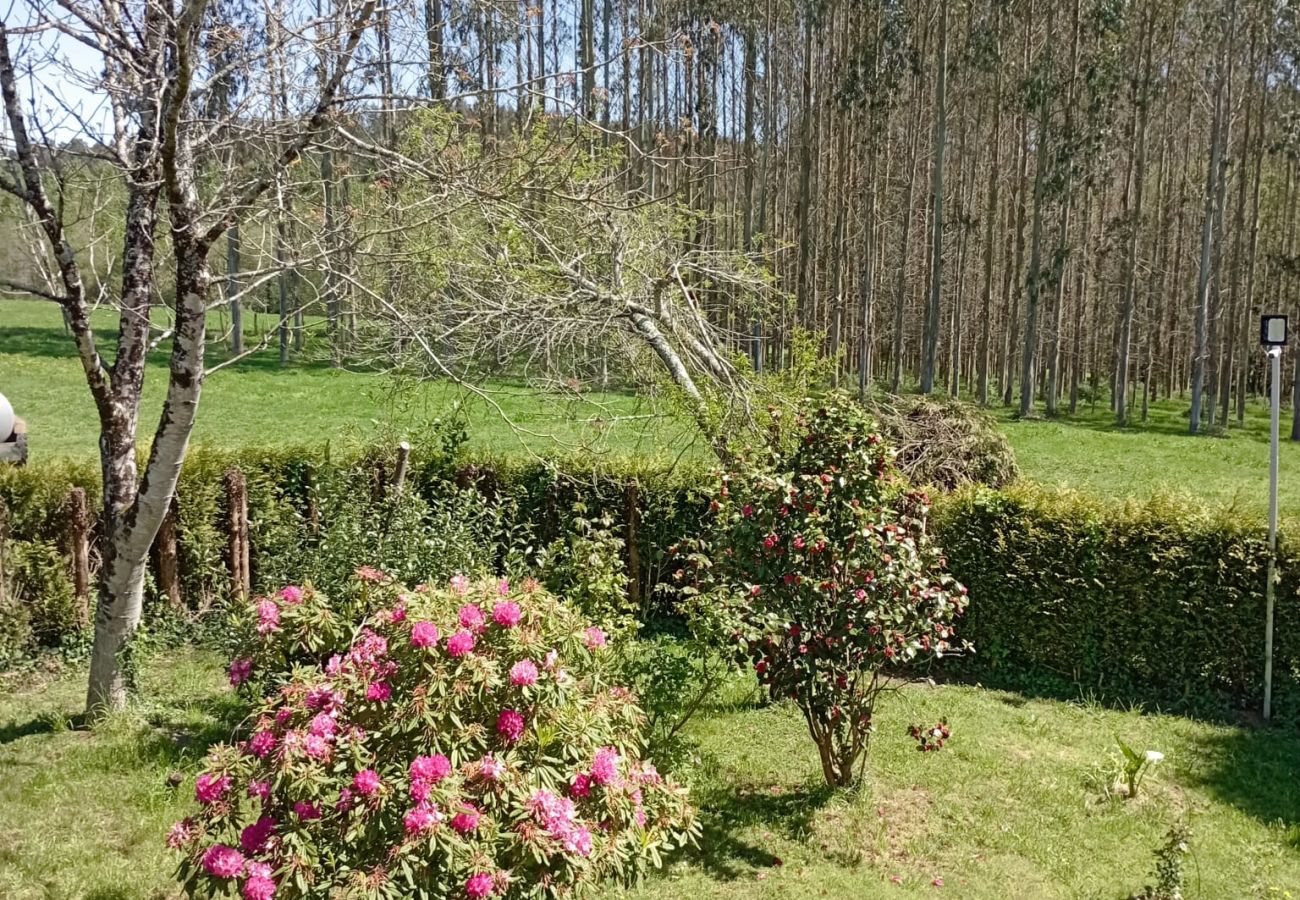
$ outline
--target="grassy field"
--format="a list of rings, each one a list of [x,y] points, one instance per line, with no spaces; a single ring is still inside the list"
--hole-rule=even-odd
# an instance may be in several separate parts
[[[543,394],[508,385],[493,385],[490,396],[519,428],[509,429],[489,402],[445,383],[424,384],[408,392],[394,392],[389,379],[371,373],[337,370],[322,362],[297,362],[282,370],[274,352],[254,356],[214,375],[206,384],[194,442],[226,445],[287,444],[366,437],[380,430],[399,434],[460,404],[473,445],[500,453],[574,451],[673,455],[703,451],[691,428],[627,394]],[[1157,491],[1185,494],[1213,505],[1234,506],[1260,515],[1267,505],[1267,412],[1260,402],[1250,405],[1244,428],[1232,428],[1226,437],[1193,437],[1186,433],[1187,400],[1175,398],[1155,404],[1148,424],[1116,429],[1105,405],[1055,420],[1016,421],[1006,410],[995,410],[1027,477],[1116,497],[1145,496]],[[95,415],[75,357],[52,304],[0,300],[0,387],[30,424],[32,457],[91,456],[96,452]],[[1281,499],[1283,515],[1300,513],[1300,444],[1283,443]],[[166,360],[158,350],[150,358],[142,432],[148,434],[160,407]],[[106,332],[114,321],[107,311],[95,323]]]
[[[544,393],[505,383],[489,384],[484,398],[442,381],[398,390],[391,379],[371,372],[336,369],[309,352],[283,369],[273,348],[248,357],[216,373],[205,382],[193,443],[225,446],[286,445],[365,438],[379,432],[399,434],[457,410],[468,424],[471,444],[505,454],[529,449],[538,452],[681,453],[698,443],[690,427],[652,409],[650,404],[628,393]],[[92,457],[97,453],[97,418],[77,357],[53,304],[0,299],[0,388],[28,424],[32,460],[57,456]],[[144,440],[151,435],[161,408],[167,376],[167,352],[158,348],[148,358],[140,434]],[[93,317],[105,354],[111,354],[110,336],[117,320],[105,309]],[[209,367],[227,357],[223,344],[209,342]],[[255,321],[249,321],[249,340],[258,339]],[[271,327],[271,317],[261,316],[261,327]]]
[[[860,792],[832,793],[821,787],[816,758],[799,715],[789,706],[755,706],[743,685],[732,703],[709,711],[691,727],[704,761],[693,780],[706,831],[700,847],[625,896],[629,900],[933,896],[976,898],[1122,897],[1149,881],[1153,851],[1172,822],[1185,815],[1193,830],[1188,898],[1300,897],[1300,744],[1268,732],[1036,699],[974,687],[917,685],[889,695],[879,719],[868,782]],[[0,694],[0,896],[13,900],[173,898],[173,861],[163,846],[165,829],[191,805],[193,777],[208,741],[224,738],[242,713],[211,654],[190,650],[151,657],[142,670],[143,701],[93,732],[68,730],[68,717],[80,707],[85,678],[79,670]],[[1167,754],[1134,802],[1108,795],[1118,734],[1137,747]],[[948,747],[936,754],[918,754],[904,732],[909,722],[930,723],[946,716],[954,733]],[[185,775],[179,788],[167,786],[173,771]]]

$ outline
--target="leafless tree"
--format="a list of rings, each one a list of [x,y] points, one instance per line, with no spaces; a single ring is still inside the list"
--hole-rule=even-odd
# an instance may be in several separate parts
[[[278,32],[282,40],[267,44],[225,27],[209,2],[32,0],[0,21],[0,80],[11,145],[0,188],[19,199],[46,242],[45,252],[59,276],[56,286],[6,285],[57,302],[63,312],[99,417],[105,559],[102,565],[87,702],[91,716],[125,703],[129,652],[140,619],[147,555],[172,498],[198,408],[204,376],[205,324],[212,305],[210,251],[233,224],[265,214],[263,199],[283,169],[299,161],[328,118],[373,15],[374,0],[339,3],[328,20],[307,17]],[[73,161],[86,154],[115,180],[125,201],[117,308],[118,334],[110,363],[93,328],[87,253],[72,242],[63,187]],[[328,69],[317,90],[271,128],[264,88],[245,91],[243,102],[219,115],[220,105],[207,102],[234,71],[254,83],[265,79],[270,54],[303,72],[302,60],[324,58]],[[165,400],[143,469],[138,466],[136,452],[146,353],[162,343],[171,347]],[[74,87],[107,95],[107,111],[73,107]],[[60,126],[71,123],[90,148],[61,139]],[[230,141],[266,151],[239,155],[224,152]],[[53,95],[35,96],[37,81],[61,87]],[[170,254],[160,257],[160,232],[165,229]],[[159,263],[172,271],[165,283]],[[63,110],[47,106],[62,99]]]

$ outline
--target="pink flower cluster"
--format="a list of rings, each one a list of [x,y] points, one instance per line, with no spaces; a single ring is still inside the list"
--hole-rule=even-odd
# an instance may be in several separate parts
[[[219,776],[211,773],[205,773],[198,776],[196,781],[195,792],[196,799],[205,806],[210,805],[221,799],[231,784],[231,777],[224,775]]]
[[[435,646],[440,641],[440,634],[436,625],[431,622],[422,621],[417,623],[412,627],[411,636],[411,643],[414,647],[423,649]]]
[[[525,721],[521,713],[515,710],[505,709],[498,716],[496,726],[497,733],[509,743],[516,743],[522,736],[525,729]]]
[[[590,855],[592,847],[592,836],[590,830],[578,822],[576,807],[571,799],[560,797],[545,789],[538,789],[528,801],[528,809],[545,830],[548,836],[560,842],[567,853],[583,857]]]
[[[481,900],[496,893],[496,880],[493,875],[485,872],[478,872],[468,877],[465,886],[465,895],[473,900]]]
[[[274,600],[264,599],[256,604],[255,610],[259,621],[256,627],[258,634],[264,636],[280,629],[280,609]]]
[[[233,687],[237,687],[244,683],[251,677],[253,666],[253,662],[252,658],[244,657],[232,661],[229,668],[229,682]]]
[[[514,664],[510,671],[510,681],[513,686],[531,686],[536,684],[539,676],[537,666],[530,660],[524,659]]]
[[[521,607],[513,601],[500,601],[493,606],[492,619],[498,625],[506,629],[514,628],[520,621],[522,617]]]

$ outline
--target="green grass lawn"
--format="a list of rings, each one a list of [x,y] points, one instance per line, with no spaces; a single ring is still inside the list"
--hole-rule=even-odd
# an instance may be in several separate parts
[[[461,403],[472,445],[499,453],[584,451],[662,455],[705,452],[692,428],[633,395],[612,393],[548,394],[504,384],[491,385],[492,398],[518,428],[510,429],[490,403],[446,383],[423,384],[409,394],[394,395],[390,379],[372,373],[331,369],[325,362],[307,358],[282,369],[273,350],[220,371],[206,382],[194,442],[227,446],[287,444],[366,437],[377,432],[398,434]],[[1187,400],[1176,398],[1156,403],[1148,423],[1117,430],[1103,402],[1096,410],[1083,407],[1077,417],[1019,422],[1001,408],[995,414],[1010,439],[1026,477],[1045,483],[1069,486],[1112,497],[1147,496],[1156,491],[1183,494],[1215,506],[1233,506],[1261,515],[1266,508],[1268,438],[1266,409],[1259,401],[1250,406],[1244,428],[1232,427],[1225,438],[1187,435]],[[0,387],[30,424],[33,459],[96,454],[96,419],[75,354],[52,304],[0,300]],[[1285,441],[1282,455],[1281,504],[1283,515],[1300,516],[1300,445]],[[150,434],[160,408],[166,369],[165,353],[157,350],[150,358],[141,434]],[[115,322],[107,309],[95,323],[106,334]],[[220,360],[224,351],[218,343],[209,352]]]
[[[306,352],[281,369],[275,349],[258,353],[213,374],[205,383],[192,444],[231,447],[281,445],[360,439],[379,433],[399,435],[459,408],[468,425],[471,445],[505,454],[529,451],[541,453],[589,452],[629,454],[704,452],[691,427],[657,411],[651,403],[628,393],[548,393],[506,383],[488,384],[485,397],[472,394],[448,382],[424,383],[409,391],[395,389],[393,379],[372,372],[335,369],[313,352],[311,338]],[[0,390],[28,423],[31,458],[92,457],[97,453],[98,421],[77,357],[54,304],[0,299]],[[166,386],[167,353],[159,348],[148,357],[140,435],[147,442],[157,422]],[[116,320],[111,310],[100,310],[93,319],[104,353],[110,355]],[[208,366],[227,358],[225,344],[209,341]],[[250,317],[249,342],[260,338]],[[271,317],[261,316],[262,328],[271,327]]]
[[[700,847],[625,895],[630,899],[952,896],[961,898],[1122,897],[1148,882],[1153,851],[1174,819],[1187,815],[1193,830],[1189,898],[1300,897],[1300,744],[1291,733],[1208,724],[1180,718],[1036,699],[969,686],[917,684],[889,695],[880,714],[867,783],[860,792],[830,793],[821,786],[815,753],[799,716],[789,705],[756,706],[742,684],[731,703],[711,709],[691,726],[703,757],[693,781],[705,828]],[[152,656],[142,669],[143,700],[93,732],[68,730],[68,717],[80,708],[85,675],[79,670],[0,694],[0,898],[171,898],[173,861],[162,845],[167,827],[191,807],[193,778],[208,742],[224,737],[242,714],[211,653],[187,651]],[[1167,755],[1135,801],[1106,797],[1117,733],[1139,749],[1158,749]],[[953,739],[939,754],[918,754],[904,730],[910,722],[931,723],[942,717],[952,725]],[[176,789],[166,783],[173,771],[185,776]]]

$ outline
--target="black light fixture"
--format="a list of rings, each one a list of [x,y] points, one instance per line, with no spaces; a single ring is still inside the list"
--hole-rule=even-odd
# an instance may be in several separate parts
[[[1285,347],[1288,339],[1288,317],[1284,315],[1263,315],[1260,321],[1260,343],[1266,347]]]

